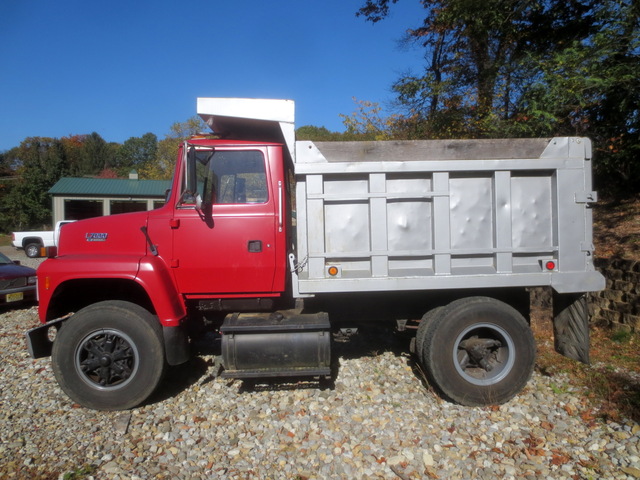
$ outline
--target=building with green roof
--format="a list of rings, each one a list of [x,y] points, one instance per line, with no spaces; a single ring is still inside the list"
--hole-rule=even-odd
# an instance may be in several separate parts
[[[140,180],[135,172],[132,172],[128,179],[86,178],[63,177],[47,192],[52,195],[53,211],[53,224],[62,220],[80,220],[85,218],[138,211],[144,211],[154,209],[164,205],[167,191],[171,185],[171,180]]]

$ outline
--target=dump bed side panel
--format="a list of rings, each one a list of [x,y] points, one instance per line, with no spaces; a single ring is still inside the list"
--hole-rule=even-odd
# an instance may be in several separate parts
[[[591,151],[589,139],[581,138],[521,140],[388,142],[345,142],[325,143],[297,142],[295,171],[298,232],[294,286],[300,295],[326,292],[404,290],[550,285],[560,292],[599,290],[603,285],[603,278],[594,270],[592,261],[591,216],[588,203],[596,199],[591,184]]]

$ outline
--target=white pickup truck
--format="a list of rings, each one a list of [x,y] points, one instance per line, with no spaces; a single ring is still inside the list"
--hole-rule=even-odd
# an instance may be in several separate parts
[[[41,248],[46,247],[57,246],[61,227],[66,224],[75,221],[73,220],[64,220],[56,223],[55,230],[51,231],[38,231],[16,232],[12,232],[12,245],[18,249],[24,249],[26,255],[31,258],[35,258],[39,257]]]

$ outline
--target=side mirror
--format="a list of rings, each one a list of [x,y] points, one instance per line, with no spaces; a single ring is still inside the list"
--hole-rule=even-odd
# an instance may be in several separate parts
[[[213,206],[211,201],[204,200],[200,194],[196,194],[196,209],[201,212],[203,217],[211,217],[213,209]]]
[[[203,191],[202,194],[198,193],[196,195],[196,209],[201,212],[204,217],[209,217],[212,215],[214,199],[213,189],[209,187],[209,179],[205,176],[202,188]]]
[[[211,202],[204,201],[201,195],[197,194],[195,198],[195,209],[198,214],[203,222],[210,228],[214,228],[213,213],[213,206]]]

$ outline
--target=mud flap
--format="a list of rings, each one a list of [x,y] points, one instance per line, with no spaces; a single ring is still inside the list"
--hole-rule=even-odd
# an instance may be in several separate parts
[[[590,364],[589,353],[589,318],[586,294],[582,293],[560,294],[554,292],[553,297],[553,309],[554,317],[553,321],[554,331],[554,342],[555,350],[562,355],[586,364]]]
[[[49,332],[50,328],[59,329],[62,323],[72,316],[70,314],[47,323],[31,329],[25,333],[28,351],[32,358],[36,359],[51,356],[51,354],[53,343],[49,337]]]
[[[169,365],[179,365],[188,361],[191,357],[189,341],[186,333],[183,327],[170,327],[162,326],[166,360]]]

